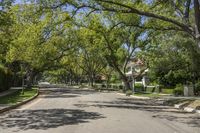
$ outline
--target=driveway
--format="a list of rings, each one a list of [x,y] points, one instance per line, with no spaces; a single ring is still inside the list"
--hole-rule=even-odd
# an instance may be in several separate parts
[[[31,102],[14,110],[0,114],[0,133],[48,133],[200,133],[200,115],[196,114],[188,113],[177,110],[171,107],[162,105],[162,101],[154,100],[143,100],[135,99],[120,95],[114,92],[110,93],[106,92],[98,92],[91,90],[85,90],[66,88],[46,88],[40,90],[41,94],[38,98]]]

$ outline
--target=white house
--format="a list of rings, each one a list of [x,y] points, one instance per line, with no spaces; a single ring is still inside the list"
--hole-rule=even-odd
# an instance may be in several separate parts
[[[135,83],[139,83],[143,84],[144,88],[147,87],[148,81],[148,77],[146,75],[147,72],[149,71],[145,63],[140,59],[136,58],[132,58],[132,60],[131,58],[127,65],[127,70],[126,75],[129,79],[133,92],[135,92]],[[139,76],[142,80],[143,81],[136,82],[136,78],[138,78]]]

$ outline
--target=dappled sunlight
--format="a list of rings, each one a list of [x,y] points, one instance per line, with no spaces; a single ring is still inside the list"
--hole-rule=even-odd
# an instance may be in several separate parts
[[[24,110],[12,112],[12,113],[1,118],[0,123],[0,127],[5,129],[7,128],[11,128],[15,127],[18,129],[23,130],[27,130],[31,129],[40,130],[38,129],[46,130],[50,128],[56,128],[61,126],[72,125],[82,123],[87,123],[91,121],[89,120],[94,120],[104,118],[106,118],[100,114],[96,112],[87,112],[83,110],[75,109],[41,109],[39,110]]]
[[[145,114],[146,110],[148,112],[151,114],[152,118],[164,119],[170,121],[178,122],[186,124],[192,127],[199,127],[200,125],[200,115],[192,113],[190,113],[180,110],[173,108],[175,107],[164,105],[160,100],[152,99],[144,100],[140,99],[126,98],[119,98],[113,101],[86,101],[79,104],[76,104],[74,105],[80,108],[85,108],[94,107],[98,108],[105,109],[105,110],[110,108],[117,109],[124,109],[133,110],[144,111]]]

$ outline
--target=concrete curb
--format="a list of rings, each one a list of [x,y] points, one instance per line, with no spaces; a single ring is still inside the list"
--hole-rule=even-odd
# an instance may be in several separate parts
[[[152,98],[139,96],[130,95],[130,97],[137,99],[150,99]]]
[[[39,96],[39,89],[36,94],[32,97],[26,100],[21,102],[14,105],[12,105],[8,107],[4,108],[0,110],[0,113],[2,113],[12,110],[10,109],[14,109],[29,102],[33,100]]]
[[[195,112],[200,114],[200,110],[195,110],[197,111]]]
[[[192,112],[196,112],[196,110],[190,107],[185,107],[183,110],[187,112],[194,113]]]
[[[129,97],[137,99],[152,99],[148,97],[137,96],[131,95],[129,96],[123,93],[121,93],[117,92],[116,94]]]
[[[200,115],[200,110],[197,110],[193,108],[189,107],[182,107],[186,104],[184,103],[180,103],[182,104],[175,104],[174,107],[178,109],[181,109],[187,112],[192,113],[199,113]]]
[[[187,102],[182,102],[184,103],[176,104],[173,106],[178,109],[183,109],[184,107],[185,106],[189,103]]]

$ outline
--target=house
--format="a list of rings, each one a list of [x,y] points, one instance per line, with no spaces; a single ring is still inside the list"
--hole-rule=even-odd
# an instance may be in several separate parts
[[[146,75],[149,70],[146,65],[144,61],[138,58],[131,58],[127,65],[126,70],[127,70],[126,75],[128,78],[130,82],[131,86],[134,92],[135,88],[135,83],[141,83],[145,89],[147,86],[149,81],[147,75]],[[137,80],[141,80],[139,82],[135,81]]]

